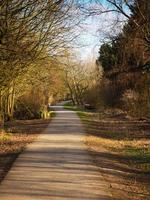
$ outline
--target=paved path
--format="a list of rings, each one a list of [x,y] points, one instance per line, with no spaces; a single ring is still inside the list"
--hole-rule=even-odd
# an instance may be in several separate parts
[[[86,147],[83,141],[84,135],[83,129],[80,120],[74,112],[70,111],[65,111],[62,106],[56,106],[57,114],[47,128],[44,133],[40,135],[36,141],[28,146],[26,150],[21,154],[0,186],[0,200],[112,200],[111,196],[108,192],[108,185],[104,181],[102,176],[99,172],[97,167],[92,163],[92,159],[88,154]]]

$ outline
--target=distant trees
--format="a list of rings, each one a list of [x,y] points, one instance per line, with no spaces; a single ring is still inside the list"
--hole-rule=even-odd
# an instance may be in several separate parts
[[[74,103],[72,104],[82,105],[84,104],[83,99],[83,95],[86,90],[88,86],[86,78],[86,74],[84,69],[77,63],[69,63],[69,66],[65,67],[64,70],[64,81],[66,86],[69,90],[72,102]]]
[[[95,78],[94,69],[90,69],[87,65],[76,61],[71,61],[67,62],[63,69],[64,73],[64,82],[69,91],[69,93],[71,97],[71,99],[74,105],[79,105],[81,106],[88,102],[89,98],[90,99],[87,94],[95,83]]]

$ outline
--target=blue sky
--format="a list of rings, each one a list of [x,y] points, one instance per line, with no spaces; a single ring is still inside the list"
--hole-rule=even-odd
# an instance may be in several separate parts
[[[117,16],[115,12],[110,12],[112,13],[107,13],[97,16],[88,17],[81,26],[78,31],[80,32],[80,36],[78,39],[78,43],[80,44],[80,48],[77,49],[77,52],[78,58],[79,56],[82,61],[87,61],[87,59],[94,60],[98,57],[98,51],[100,47],[101,44],[111,36],[114,35],[116,35],[122,28],[123,23],[119,23],[118,25],[114,27],[114,20],[115,22]],[[99,9],[100,4],[93,4],[93,7]],[[124,16],[120,16],[120,20],[123,21],[125,21],[125,17]],[[105,0],[101,1],[106,7],[106,2]],[[89,0],[84,0],[84,2],[89,2]]]
[[[81,59],[81,60],[94,59],[98,57],[98,51],[100,47],[100,46],[104,41],[108,40],[109,36],[116,35],[121,29],[121,27],[113,27],[113,23],[115,19],[115,15],[111,13],[109,14],[107,14],[100,16],[89,18],[86,21],[82,26],[80,34],[80,37],[78,38],[78,42],[81,46],[80,47],[77,51],[78,52]]]

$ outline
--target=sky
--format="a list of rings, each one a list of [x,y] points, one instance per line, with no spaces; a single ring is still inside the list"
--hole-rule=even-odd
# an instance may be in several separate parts
[[[97,21],[94,19],[88,19],[84,25],[82,27],[80,31],[80,35],[78,39],[79,46],[79,50],[78,48],[77,51],[81,60],[85,60],[90,57],[90,58],[98,56],[98,49],[100,44],[99,40],[98,29],[99,28],[98,25]]]
[[[123,23],[119,23],[118,25],[114,27],[114,23],[116,19],[117,16],[115,12],[109,12],[111,13],[106,13],[101,15],[97,15],[90,17],[86,18],[86,19],[78,30],[80,34],[79,38],[78,39],[79,48],[77,48],[76,53],[82,62],[89,60],[95,60],[98,56],[99,55],[98,52],[100,47],[110,36],[118,34],[120,32],[125,21],[126,20],[124,16],[120,16],[120,20],[124,22]],[[96,6],[96,5],[92,5],[95,6],[94,9]]]

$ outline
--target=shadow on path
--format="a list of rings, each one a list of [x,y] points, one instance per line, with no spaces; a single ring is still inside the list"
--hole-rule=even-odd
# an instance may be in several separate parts
[[[111,200],[112,196],[109,192],[109,184],[106,183],[98,169],[93,163],[91,158],[84,143],[84,132],[79,118],[73,111],[65,111],[61,105],[52,108],[56,110],[56,116],[41,135],[38,138],[35,142],[28,146],[26,150],[22,153],[16,161],[0,187],[0,200],[33,200],[37,199],[44,200],[61,199],[101,200]]]

